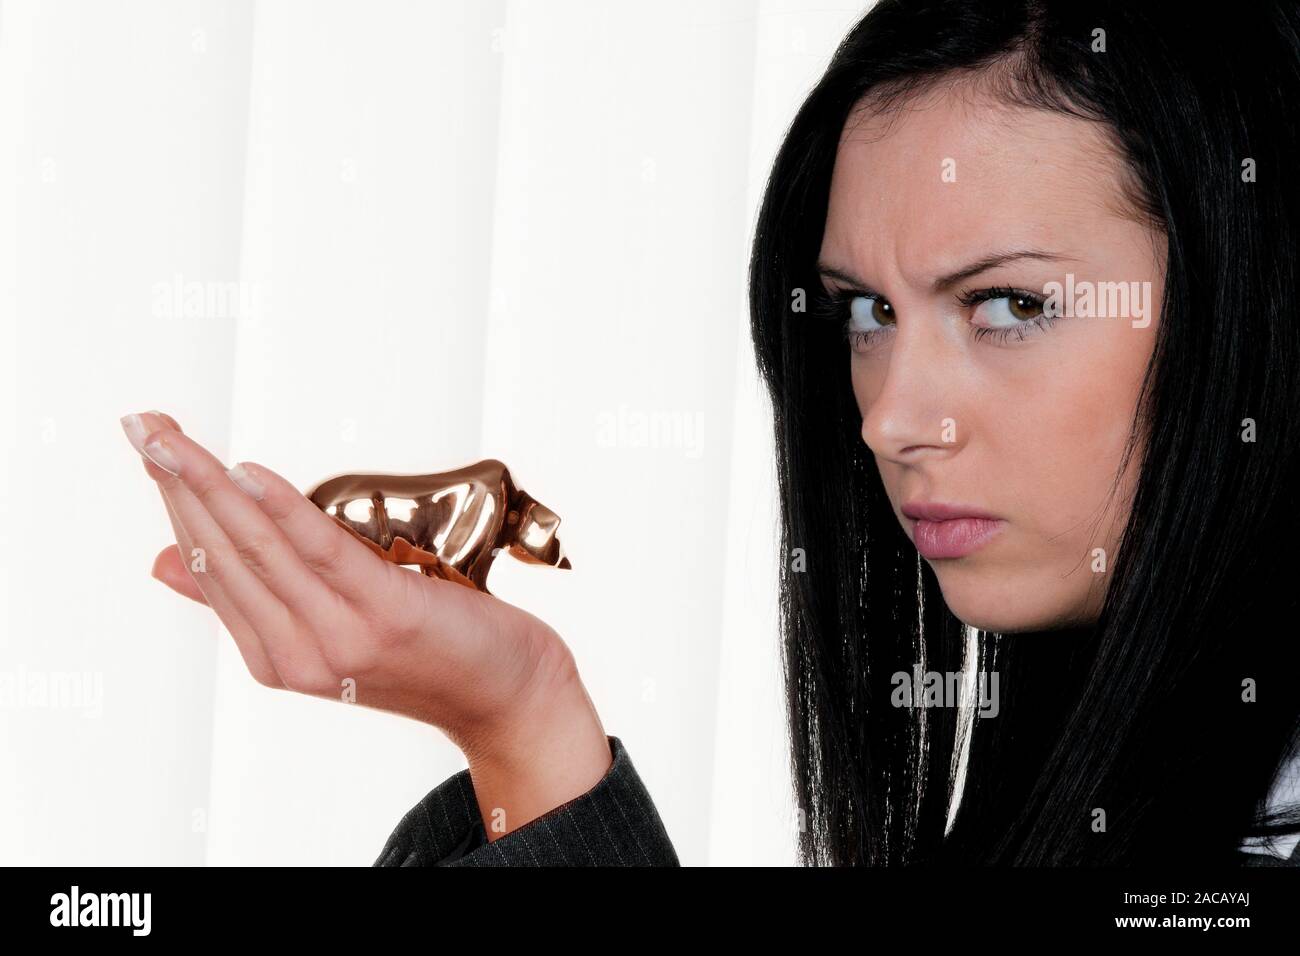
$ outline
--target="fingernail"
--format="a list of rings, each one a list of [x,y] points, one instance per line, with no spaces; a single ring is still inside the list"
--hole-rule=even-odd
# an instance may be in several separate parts
[[[143,444],[148,432],[140,415],[135,413],[124,416],[119,420],[132,446],[139,452],[143,451]]]
[[[242,463],[227,469],[227,473],[234,482],[245,492],[255,500],[260,500],[264,497],[265,489],[263,485],[253,477]]]
[[[180,464],[174,452],[166,446],[161,439],[155,439],[145,444],[141,450],[144,455],[156,465],[174,476],[179,476]]]
[[[149,413],[155,416],[165,423],[167,427],[183,432],[183,430],[173,417],[159,410],[150,410]]]

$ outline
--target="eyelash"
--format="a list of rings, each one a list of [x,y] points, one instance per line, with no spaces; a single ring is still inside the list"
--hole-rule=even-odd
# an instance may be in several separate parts
[[[857,331],[850,329],[851,316],[849,310],[853,299],[861,297],[878,299],[882,297],[866,291],[839,290],[833,293],[822,291],[815,295],[812,310],[813,314],[825,320],[838,323],[845,340],[851,343],[865,345],[878,335],[881,330]],[[1046,331],[1058,318],[1041,312],[1034,318],[1006,328],[971,327],[972,336],[977,342],[990,337],[999,344],[1004,344],[1014,337],[1016,341],[1023,341],[1030,330]],[[958,294],[957,302],[968,309],[982,302],[1006,298],[1026,299],[1040,309],[1045,303],[1045,297],[1024,290],[998,286],[965,291]]]

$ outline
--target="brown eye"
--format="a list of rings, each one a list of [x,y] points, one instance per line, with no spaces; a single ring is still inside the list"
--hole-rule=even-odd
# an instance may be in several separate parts
[[[1042,314],[1043,302],[1024,296],[1007,296],[1008,311],[1018,319],[1025,321],[1031,321]]]
[[[960,300],[963,304],[976,306],[970,322],[977,328],[987,331],[1022,329],[1028,327],[1036,327],[1049,320],[1044,313],[1044,300],[1029,293],[1004,289],[980,290]]]
[[[850,315],[848,327],[850,332],[870,332],[896,324],[896,318],[893,308],[886,300],[877,297],[857,295],[850,302]]]

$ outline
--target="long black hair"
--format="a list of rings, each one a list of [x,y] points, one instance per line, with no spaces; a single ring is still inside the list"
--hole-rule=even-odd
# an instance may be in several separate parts
[[[1268,814],[1264,800],[1300,733],[1300,639],[1296,627],[1300,411],[1300,142],[1291,110],[1300,102],[1300,15],[1294,2],[1239,4],[1209,20],[1193,6],[1133,2],[880,0],[848,34],[788,129],[766,187],[756,228],[749,273],[752,332],[759,368],[772,399],[781,509],[783,656],[804,864],[992,863],[1089,865],[1158,862],[1235,865],[1242,838],[1300,831],[1300,810]],[[1069,113],[1105,125],[1139,185],[1137,202],[1168,240],[1163,310],[1134,425],[1137,485],[1096,626],[1039,634],[996,635],[970,631],[947,610],[935,578],[897,522],[861,433],[844,338],[794,305],[822,288],[816,271],[837,144],[850,110],[869,90],[899,96],[962,73],[992,78],[1008,103]],[[962,737],[960,709],[891,705],[896,672],[961,672],[971,647],[979,670],[998,673],[1000,712]],[[967,770],[955,820],[949,821],[961,758]]]

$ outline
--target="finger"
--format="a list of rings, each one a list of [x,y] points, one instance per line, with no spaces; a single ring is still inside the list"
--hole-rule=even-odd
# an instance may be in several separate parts
[[[345,598],[361,605],[381,599],[393,569],[389,568],[336,522],[304,497],[291,483],[264,466],[243,463],[234,469],[234,481],[244,483],[244,491],[255,500],[263,513],[279,527],[298,556],[329,587]],[[149,460],[142,450],[149,433],[162,422],[180,432],[175,420],[159,411],[123,417],[122,423],[132,443],[141,454],[150,476],[162,484],[169,480],[168,473]],[[311,593],[303,598],[308,608],[315,608],[320,596]],[[204,455],[211,455],[195,443]]]
[[[153,577],[183,596],[207,606],[207,600],[191,576],[181,556],[177,545],[171,545],[161,551],[155,559],[151,572]]]
[[[249,471],[239,467],[228,471],[222,463],[198,443],[178,432],[164,430],[150,434],[143,448],[158,464],[174,472],[195,501],[219,527],[246,569],[289,611],[320,634],[340,618],[342,599],[306,565],[280,528],[263,511],[255,498],[262,496],[262,487]],[[185,510],[194,506],[188,501],[177,506],[183,520],[189,520]],[[230,568],[231,578],[245,577],[238,568]],[[164,480],[163,488],[172,487]]]
[[[150,433],[177,425],[172,418],[155,412],[123,416],[121,423],[128,439],[146,464],[146,469],[156,482],[178,543],[178,559],[192,586],[197,588],[203,599],[217,614],[232,637],[251,674],[263,685],[275,687],[284,687],[276,661],[259,633],[258,626],[220,586],[218,574],[212,573],[209,567],[209,551],[214,560],[221,549],[209,547],[208,543],[213,537],[211,529],[202,527],[202,522],[188,521],[178,511],[164,485],[176,481],[170,473],[149,461],[143,450],[144,443]],[[184,554],[193,557],[195,564],[185,566]]]
[[[176,421],[176,420],[169,415],[160,411],[154,410],[150,413],[162,419],[166,424],[174,430],[179,432],[183,432],[183,430]]]
[[[160,411],[152,411],[144,414],[153,417],[148,419],[139,414],[131,414],[121,418],[120,422],[131,444],[140,455],[140,459],[149,477],[156,481],[162,480],[166,473],[151,461],[143,454],[142,446],[150,431],[158,427],[167,427],[177,431],[181,431],[179,424],[170,416]]]
[[[238,621],[246,622],[248,633],[259,642],[280,680],[286,687],[323,671],[321,655],[310,630],[300,626],[290,611],[251,571],[219,525],[178,477],[169,474],[158,486],[178,520],[188,533],[203,562],[201,571],[193,576],[208,602],[231,628]],[[237,612],[228,617],[227,611]]]
[[[328,587],[361,609],[384,601],[393,583],[393,567],[380,560],[369,548],[308,499],[293,485],[270,469],[257,463],[243,462],[232,469],[234,479],[256,503],[267,518],[279,528],[300,559]]]
[[[251,675],[260,683],[269,687],[283,687],[284,683],[262,640],[243,614],[218,589],[206,573],[206,559],[203,553],[195,547],[193,536],[180,519],[160,486],[159,491],[178,543],[178,561],[181,555],[194,555],[198,567],[181,564],[182,569],[210,607],[215,611],[232,638]]]
[[[346,629],[354,614],[343,599],[311,574],[288,546],[281,533],[231,480],[223,466],[209,452],[181,433],[163,429],[151,432],[143,445],[143,453],[168,474],[158,484],[177,516],[198,543],[207,549],[207,573],[197,581],[211,604],[216,593],[240,611],[259,638],[285,687],[299,690],[324,686],[331,673],[321,642]],[[240,521],[252,514],[264,529],[251,536],[238,528],[233,541],[217,516],[227,521],[241,510]],[[292,608],[266,585],[270,578],[297,607]]]
[[[227,621],[226,610],[236,610],[256,637],[285,687],[315,686],[328,671],[320,645],[320,638],[338,630],[351,611],[343,600],[310,573],[282,539],[281,532],[236,488],[219,461],[190,438],[165,426],[162,419],[150,413],[125,418],[122,423],[133,445],[159,469],[158,485],[172,512],[197,545],[205,549],[206,570],[195,578],[208,603]],[[265,536],[232,540],[210,508],[219,513],[233,507],[261,522]],[[248,565],[254,564],[297,603],[297,614]]]

